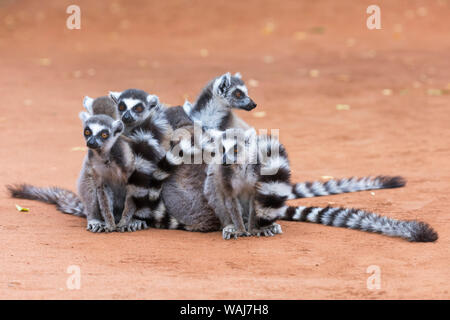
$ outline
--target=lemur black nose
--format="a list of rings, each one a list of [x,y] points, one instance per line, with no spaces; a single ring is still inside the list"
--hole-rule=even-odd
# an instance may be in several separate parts
[[[244,110],[249,111],[255,108],[257,105],[253,100],[249,100],[251,101],[244,107],[243,108]]]
[[[126,123],[129,123],[133,121],[133,117],[131,115],[129,111],[127,111],[122,117],[122,121]]]
[[[96,149],[100,146],[99,145],[95,139],[91,138],[92,139],[87,140],[87,147],[92,149]]]

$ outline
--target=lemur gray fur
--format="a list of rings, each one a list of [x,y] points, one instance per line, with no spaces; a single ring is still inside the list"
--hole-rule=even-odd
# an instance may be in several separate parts
[[[280,216],[278,203],[274,206],[266,203],[273,198],[272,194],[275,193],[281,197],[287,197],[290,191],[289,185],[282,181],[272,181],[266,183],[264,173],[276,174],[282,167],[283,170],[289,166],[284,149],[276,140],[267,135],[257,136],[254,129],[245,130],[232,128],[215,134],[215,154],[219,154],[220,161],[212,162],[208,165],[204,191],[204,195],[217,216],[221,222],[223,238],[228,239],[235,237],[251,235],[261,235],[272,236],[278,233],[282,233],[280,225],[276,224],[274,220],[266,223],[267,217]],[[272,157],[267,157],[267,150],[284,154],[274,162]]]
[[[176,156],[169,152],[163,152],[163,156],[153,163],[144,163],[140,153],[136,154],[136,148],[142,147],[144,143],[150,143],[150,141],[142,141],[142,132],[138,131],[136,136],[132,135],[131,139],[121,135],[125,125],[119,120],[115,121],[105,114],[116,116],[116,103],[108,97],[93,99],[87,97],[83,100],[85,108],[91,113],[106,113],[91,116],[85,112],[80,114],[85,126],[84,130],[87,144],[90,149],[84,161],[78,184],[78,190],[81,200],[72,192],[59,188],[39,188],[27,185],[12,186],[8,187],[13,197],[26,198],[57,204],[58,209],[64,212],[81,216],[86,216],[88,220],[88,230],[93,232],[112,231],[116,229],[116,223],[118,231],[134,231],[146,228],[150,226],[162,228],[174,228],[181,229],[182,225],[166,214],[165,210],[157,206],[159,210],[143,212],[142,208],[129,207],[134,200],[147,205],[152,202],[147,199],[135,199],[136,187],[129,183],[130,179],[136,179],[136,174],[146,174],[149,179],[159,184],[160,189],[161,182],[168,174],[175,162],[179,161]],[[147,119],[146,125],[150,127],[160,123],[160,118],[155,109],[150,112],[144,109]],[[148,147],[147,153],[159,151]]]
[[[120,116],[125,125],[125,134],[130,140],[130,146],[135,157],[134,170],[129,177],[127,185],[127,197],[125,201],[125,208],[121,220],[118,225],[119,231],[134,231],[129,229],[130,222],[133,226],[137,221],[142,221],[144,229],[147,224],[151,226],[183,229],[183,225],[179,223],[169,215],[161,198],[161,190],[163,181],[167,178],[174,169],[176,165],[181,163],[180,153],[176,154],[177,149],[172,144],[172,129],[164,114],[165,107],[159,103],[158,97],[137,89],[129,89],[122,92],[110,92],[110,97],[115,101]],[[185,152],[190,152],[190,150],[180,148]],[[184,143],[180,143],[181,148]]]
[[[208,165],[202,164],[200,165],[182,165],[175,172],[163,185],[163,197],[167,207],[171,213],[189,229],[196,231],[212,231],[224,224],[210,205],[216,203],[198,195],[204,188],[204,182],[207,178]],[[332,194],[377,188],[396,187],[403,185],[405,181],[400,177],[382,177],[371,178],[331,180],[324,184],[320,182],[299,184],[288,187],[286,183],[281,183],[275,188],[268,183],[265,187],[267,198],[260,194],[261,200],[260,211],[267,213],[265,217],[259,219],[260,233],[266,234],[281,232],[280,228],[271,226],[278,219],[293,220],[289,214],[294,207],[288,207],[284,205],[284,201],[294,198],[293,193],[307,197],[318,195]],[[232,94],[234,87],[228,73],[214,80],[205,88],[193,106],[188,103],[184,105],[184,113],[190,115],[187,117],[182,115],[179,108],[170,108],[175,116],[169,119],[173,125],[181,124],[188,125],[192,114],[192,123],[198,122],[205,129],[224,129],[230,118],[231,108],[231,102],[227,106],[224,100]],[[236,234],[245,234],[242,230],[242,223],[234,226]],[[219,100],[217,107],[222,111],[215,114],[214,109],[216,105],[209,100]],[[212,115],[212,121],[197,121],[202,117]],[[290,169],[288,173],[284,172],[283,179],[290,183]],[[281,196],[277,194],[281,185],[283,191],[288,193]],[[428,241],[432,241],[434,231],[431,231]],[[224,94],[216,90],[220,88],[228,91]],[[234,232],[228,228],[226,234],[230,235]],[[199,106],[203,106],[207,110],[202,112]],[[217,219],[212,218],[211,212],[215,214]],[[219,127],[214,127],[214,123],[220,123]],[[243,82],[236,81],[241,87]],[[271,182],[270,177],[263,177]],[[246,92],[242,87],[238,90]],[[422,230],[429,230],[425,226]],[[279,175],[274,179],[280,179]]]
[[[271,236],[281,232],[281,227],[274,222],[280,219],[312,222],[332,226],[343,227],[394,236],[416,242],[434,242],[438,237],[437,233],[427,224],[419,221],[402,221],[380,216],[363,210],[342,208],[293,207],[285,204],[290,192],[290,169],[286,151],[276,138],[266,135],[257,136],[254,130],[229,129],[222,133],[216,141],[223,150],[223,158],[220,164],[209,163],[204,189],[204,194],[222,224],[224,239],[241,236],[262,234]]]
[[[205,129],[213,129],[224,130],[230,128],[250,129],[250,126],[233,112],[233,109],[239,109],[249,111],[255,108],[256,104],[248,95],[248,90],[239,73],[232,76],[227,73],[211,81],[203,88],[194,105],[186,101],[183,107],[176,107],[168,108],[166,112],[168,118],[172,126],[176,128],[196,123]],[[289,199],[305,198],[371,190],[402,187],[407,183],[402,176],[377,176],[371,177],[332,179],[325,182],[319,181],[294,183],[292,187]]]
[[[7,187],[13,197],[37,200],[57,205],[58,210],[67,213],[87,217],[87,230],[94,232],[110,232],[115,230],[117,221],[121,216],[125,199],[126,185],[128,174],[127,170],[132,166],[131,150],[121,135],[124,128],[122,122],[105,115],[95,115],[91,116],[85,112],[81,112],[80,117],[83,122],[83,130],[87,145],[89,149],[82,166],[78,181],[78,196],[72,192],[57,187],[45,188],[34,187],[26,184]]]

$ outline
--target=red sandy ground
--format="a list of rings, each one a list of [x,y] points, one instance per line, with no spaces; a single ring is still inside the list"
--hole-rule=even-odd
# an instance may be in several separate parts
[[[298,205],[342,206],[362,208],[400,219],[420,219],[431,224],[441,236],[436,243],[412,243],[399,239],[338,228],[302,223],[280,222],[285,233],[272,238],[248,238],[224,242],[219,232],[206,234],[152,229],[134,233],[93,234],[85,231],[85,220],[60,213],[53,206],[31,201],[11,200],[3,189],[0,195],[1,221],[0,298],[65,299],[113,298],[231,299],[240,298],[324,299],[450,298],[449,257],[450,119],[448,90],[450,81],[450,1],[377,1],[381,8],[382,30],[367,30],[365,9],[374,1],[164,1],[152,3],[145,1],[76,1],[82,9],[82,30],[66,30],[66,8],[72,1],[7,1],[0,2],[0,131],[0,184],[26,182],[42,186],[56,185],[74,190],[85,151],[75,148],[84,146],[78,114],[84,94],[95,97],[110,91],[136,87],[155,93],[168,105],[180,105],[186,97],[192,101],[205,83],[213,77],[227,71],[241,71],[245,80],[256,79],[259,85],[250,87],[250,93],[259,106],[251,113],[239,113],[256,128],[280,128],[282,141],[290,153],[294,181],[373,174],[404,175],[409,181],[405,188],[292,201]],[[67,267],[76,264],[81,267],[81,290],[67,290]],[[381,290],[368,290],[366,269],[372,265],[380,266]],[[30,208],[30,213],[20,213],[15,208],[16,203]],[[337,110],[337,104],[350,105],[350,110]]]

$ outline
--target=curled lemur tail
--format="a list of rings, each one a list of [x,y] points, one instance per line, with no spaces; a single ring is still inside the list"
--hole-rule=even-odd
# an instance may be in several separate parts
[[[78,196],[74,193],[68,190],[56,187],[49,187],[45,188],[37,187],[26,184],[21,184],[19,185],[8,185],[7,188],[13,198],[17,198],[35,200],[51,204],[56,204],[58,210],[64,213],[75,215],[75,216],[86,217],[84,213],[84,207]]]
[[[377,214],[358,209],[348,208],[339,208],[327,207],[323,208],[317,207],[298,207],[288,206],[281,218],[282,220],[311,222],[331,226],[340,227],[377,233],[389,236],[400,237],[412,242],[433,242],[438,239],[438,235],[428,224],[418,221],[403,221],[381,216]]]
[[[355,178],[357,177],[339,179],[337,180],[333,179],[326,182],[315,181],[313,182],[306,182],[293,184],[291,193],[288,199],[293,199],[314,197],[339,194],[346,193],[379,189],[396,188],[405,186],[406,180],[400,176],[378,176],[376,177],[369,177]]]

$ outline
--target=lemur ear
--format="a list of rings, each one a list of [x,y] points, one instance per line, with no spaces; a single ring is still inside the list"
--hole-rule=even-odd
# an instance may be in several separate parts
[[[159,98],[155,95],[153,95],[149,94],[146,99],[147,99],[147,101],[149,105],[149,106],[153,107],[159,104]]]
[[[242,79],[242,76],[240,72],[236,72],[234,75],[234,77],[236,77],[240,79]]]
[[[191,103],[187,100],[186,99],[183,105],[183,109],[185,113],[189,115],[191,112],[193,107]]]
[[[84,123],[89,119],[91,115],[88,113],[84,111],[83,111],[79,113],[79,117],[82,121]]]
[[[213,89],[214,89],[214,92],[220,95],[224,95],[228,89],[231,85],[231,74],[228,72],[220,77],[215,81]]]
[[[93,106],[94,99],[91,98],[87,96],[85,96],[83,102],[83,104],[88,113],[92,115],[93,113],[92,104]]]
[[[109,92],[109,96],[117,105],[120,96],[122,92],[118,92],[111,91]]]
[[[112,131],[114,136],[115,136],[122,133],[124,129],[124,125],[122,121],[121,120],[117,120],[113,122],[112,127]]]

